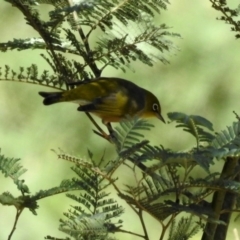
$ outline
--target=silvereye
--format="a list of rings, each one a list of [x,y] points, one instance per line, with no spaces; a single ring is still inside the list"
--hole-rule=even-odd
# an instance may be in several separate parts
[[[118,122],[128,116],[132,117],[136,116],[144,118],[152,117],[156,117],[162,121],[165,122],[163,117],[161,115],[161,109],[160,104],[155,95],[131,82],[120,78],[112,78],[103,77],[95,79],[81,82],[76,88],[67,91],[59,92],[38,92],[44,98],[43,105],[49,105],[60,102],[73,102],[79,104],[78,110],[80,111],[92,113],[101,118],[103,123],[107,124],[111,122]]]

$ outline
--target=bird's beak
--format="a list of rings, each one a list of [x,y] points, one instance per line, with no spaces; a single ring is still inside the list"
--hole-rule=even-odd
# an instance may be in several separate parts
[[[157,118],[161,120],[162,122],[166,123],[164,119],[159,112],[157,115]]]

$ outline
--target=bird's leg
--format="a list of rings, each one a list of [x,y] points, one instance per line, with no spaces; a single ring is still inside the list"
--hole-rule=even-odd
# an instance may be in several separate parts
[[[92,131],[96,134],[102,137],[110,142],[112,142],[111,139],[111,135],[109,135],[102,130],[102,129],[96,122],[91,115],[87,112],[85,112],[88,117],[97,129],[99,131],[94,130]],[[111,123],[109,123],[112,133],[113,131],[113,130],[110,124]],[[109,129],[107,125],[105,124],[106,125],[108,129],[110,134],[111,134]]]
[[[103,122],[103,123],[107,128],[109,133],[108,138],[111,143],[116,143],[116,138],[115,133],[110,122],[101,121]]]
[[[108,130],[110,135],[112,136],[114,133],[114,131],[112,127],[110,122],[104,123],[106,126]]]

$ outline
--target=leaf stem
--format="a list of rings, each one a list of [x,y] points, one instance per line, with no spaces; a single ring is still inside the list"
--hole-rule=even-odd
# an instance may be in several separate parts
[[[22,209],[17,209],[17,212],[15,218],[14,224],[12,229],[8,237],[8,240],[10,240],[13,234],[16,229],[16,227],[18,220],[20,216],[23,211],[24,208],[20,208]]]

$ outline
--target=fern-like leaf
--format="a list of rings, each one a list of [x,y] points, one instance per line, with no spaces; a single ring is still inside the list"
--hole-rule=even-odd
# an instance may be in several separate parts
[[[110,219],[118,217],[123,213],[123,208],[117,204],[117,203],[113,198],[109,198],[110,193],[106,191],[110,183],[100,174],[101,170],[89,162],[79,158],[61,152],[57,153],[59,158],[72,162],[77,164],[71,168],[77,176],[77,177],[66,183],[66,187],[70,189],[72,184],[77,186],[80,191],[78,195],[67,192],[67,196],[78,204],[75,206],[71,206],[71,209],[66,213],[64,213],[66,219],[61,221],[60,230],[73,237],[79,236],[76,239],[85,239],[86,234],[94,239],[108,239],[109,228],[107,227]],[[90,157],[94,155],[88,150]]]
[[[233,122],[232,126],[228,126],[227,129],[217,134],[217,135],[212,141],[210,145],[211,146],[210,150],[213,156],[219,158],[221,158],[229,156],[239,156],[240,152],[240,122]]]
[[[169,117],[171,121],[175,121],[179,124],[175,127],[182,127],[184,131],[188,132],[194,136],[196,140],[197,144],[197,147],[199,147],[200,142],[209,142],[213,140],[214,139],[214,135],[210,132],[205,130],[206,129],[213,131],[213,127],[211,122],[204,118],[200,116],[194,115],[187,115],[183,113],[175,112],[171,112],[173,113],[168,113],[168,117]]]
[[[175,152],[171,150],[167,149],[165,149],[162,147],[154,146],[154,147],[148,144],[141,149],[141,154],[139,154],[135,157],[135,161],[138,162],[143,162],[149,160],[158,160],[159,162],[154,164],[151,168],[157,170],[167,165],[176,165],[184,167],[186,169],[197,164],[201,166],[205,171],[209,172],[209,168],[212,163],[213,165],[213,160],[214,158],[209,150],[201,147],[202,148],[195,148],[190,151],[186,152]]]
[[[71,179],[73,180],[63,180],[59,186],[55,187],[45,190],[41,190],[34,194],[31,198],[37,200],[42,199],[47,197],[57,195],[55,194],[65,193],[71,191],[77,190],[81,190],[85,187],[85,183],[76,179]]]
[[[24,180],[19,180],[20,176],[24,174],[27,170],[22,167],[19,163],[20,159],[12,158],[8,158],[1,154],[0,157],[0,169],[5,176],[5,177],[9,177],[13,179],[14,183],[16,184],[18,189],[23,193],[21,194],[28,193],[29,193],[28,185],[24,184]]]
[[[191,238],[192,237],[199,231],[201,227],[200,225],[196,225],[193,219],[192,214],[189,218],[183,217],[178,221],[178,224],[176,224],[176,221],[173,221],[170,228],[168,240],[177,240],[182,239],[186,240]]]
[[[107,233],[111,232],[111,230],[108,226],[111,224],[106,223],[105,218],[105,214],[101,213],[99,214],[95,214],[91,216],[83,215],[80,216],[73,212],[64,215],[69,219],[67,220],[60,220],[60,226],[59,230],[69,235],[75,239],[83,240],[86,239],[103,240],[101,239],[112,240],[114,239]],[[117,229],[118,229],[115,225],[113,226]]]
[[[39,85],[39,86],[43,86],[52,87],[56,89],[63,90],[63,83],[56,74],[50,75],[48,70],[43,70],[41,74],[39,74],[37,65],[33,64],[31,66],[24,68],[25,67],[20,67],[17,71],[12,69],[7,65],[5,65],[4,69],[4,71],[2,67],[0,67],[0,81],[9,81],[22,82]]]
[[[136,117],[134,118],[129,118],[120,122],[120,126],[122,127],[117,127],[115,128],[116,132],[115,132],[117,140],[118,140],[117,147],[119,153],[124,150],[126,150],[130,148],[135,144],[140,142],[140,139],[144,137],[145,136],[137,131],[146,130],[150,130],[153,126],[154,125],[150,124],[145,120]]]

